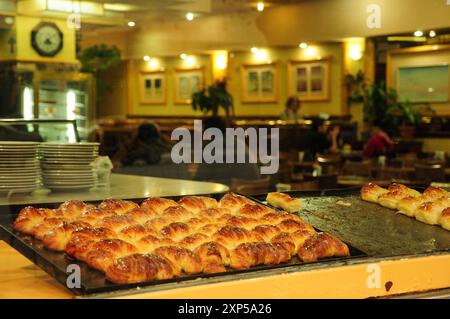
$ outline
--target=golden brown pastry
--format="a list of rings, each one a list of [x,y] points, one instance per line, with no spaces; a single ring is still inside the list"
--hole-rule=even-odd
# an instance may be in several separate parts
[[[255,242],[253,243],[242,243],[233,250],[231,251],[230,258],[231,262],[229,267],[236,269],[245,269],[262,264],[271,265],[278,264],[290,260],[291,256],[289,252],[281,245],[277,243],[273,244],[262,242]]]
[[[97,242],[90,246],[86,255],[85,262],[91,267],[97,269],[101,271],[106,272],[109,267],[113,262],[116,259],[129,255],[134,254],[139,252],[138,248],[131,244],[119,239],[106,239]]]
[[[291,213],[300,211],[301,206],[301,202],[300,198],[293,198],[287,194],[282,193],[278,192],[272,192],[267,194],[266,201],[271,205],[275,207],[280,208],[286,211]]]
[[[265,206],[258,204],[246,204],[240,208],[236,213],[238,215],[255,218],[261,218],[266,215],[271,213],[275,213],[275,210],[272,209],[266,206]]]
[[[203,210],[208,209],[217,208],[218,203],[215,199],[207,197],[201,196],[185,196],[178,201],[178,204],[187,210],[192,212],[196,214]]]
[[[378,199],[381,195],[385,194],[389,191],[388,190],[383,188],[378,185],[373,183],[368,183],[370,184],[364,185],[361,189],[361,198],[366,201],[377,203],[378,203]]]
[[[115,232],[116,233],[118,233],[123,229],[129,226],[136,224],[136,221],[132,218],[128,216],[124,215],[112,215],[114,216],[109,216],[102,219],[94,225],[95,227],[102,228],[107,228]]]
[[[63,217],[66,219],[74,221],[84,213],[89,211],[90,210],[95,209],[95,206],[91,204],[87,204],[82,201],[76,200],[71,200],[63,203],[59,206],[57,210],[62,213]]]
[[[378,203],[382,206],[392,209],[397,209],[398,203],[404,198],[408,196],[407,193],[397,190],[393,190],[395,191],[390,191],[382,195],[378,198]]]
[[[178,203],[173,200],[164,198],[155,197],[151,197],[143,201],[140,205],[141,208],[152,210],[158,214],[162,214],[167,208],[174,206],[179,206]]]
[[[144,224],[151,219],[159,217],[159,213],[158,215],[154,210],[137,207],[127,212],[126,215],[134,220],[138,223],[140,224]]]
[[[431,202],[427,202],[423,204],[416,210],[415,214],[415,218],[420,221],[431,225],[435,225],[439,224],[439,219],[440,221],[442,211],[446,208],[450,206],[450,199],[445,196]]]
[[[441,198],[442,197],[450,197],[450,193],[443,189],[438,187],[429,186],[423,193],[422,195],[428,199],[430,201]]]
[[[450,231],[450,207],[449,207],[445,209],[444,209],[441,214],[440,220],[439,221],[439,225],[440,223],[441,227],[449,231]]]
[[[136,224],[127,227],[123,229],[117,234],[119,239],[132,243],[137,241],[146,236],[151,235],[158,236],[159,234],[158,230],[148,228],[143,226],[144,225]]]
[[[231,250],[242,243],[247,242],[257,242],[264,240],[256,233],[251,232],[246,230],[246,229],[234,226],[224,226],[211,236],[214,241],[219,243],[228,249]]]
[[[232,193],[228,193],[219,200],[218,205],[219,208],[225,208],[229,210],[233,214],[239,210],[240,208],[246,204],[254,204],[254,202],[247,198],[243,196]]]
[[[100,210],[111,211],[115,212],[115,213],[120,215],[124,214],[133,209],[139,207],[138,204],[134,203],[135,202],[125,200],[107,199],[100,203],[98,207]]]
[[[290,233],[295,232],[299,230],[304,230],[308,231],[313,232],[315,231],[313,227],[309,224],[291,219],[287,219],[277,224],[277,226],[282,232],[286,232]]]
[[[33,228],[37,225],[43,222],[45,218],[49,217],[53,217],[55,213],[54,210],[38,208],[33,207],[30,206],[23,208],[20,212],[13,225],[13,228],[15,231],[19,231],[26,234],[31,234]]]
[[[139,240],[139,241],[135,242],[135,244],[142,252],[149,253],[153,252],[153,251],[159,247],[164,246],[175,246],[176,242],[168,238],[162,238],[155,236],[151,235],[147,235]]]
[[[394,183],[390,185],[388,189],[389,192],[397,191],[407,194],[404,196],[419,196],[421,195],[420,192],[419,192],[404,185],[402,184]]]
[[[272,225],[258,225],[251,231],[257,234],[266,242],[270,242],[273,237],[274,237],[281,232],[280,228],[276,226]]]
[[[65,222],[65,219],[61,218],[58,218],[53,217],[49,218],[46,218],[40,223],[34,226],[31,230],[31,234],[37,239],[42,240],[46,234],[53,230],[55,228],[61,227]]]
[[[188,249],[193,250],[203,244],[203,243],[210,242],[210,237],[204,234],[200,233],[196,233],[183,238],[178,244],[179,246]]]
[[[60,251],[65,251],[67,244],[71,238],[73,233],[81,230],[87,228],[91,228],[90,224],[78,221],[73,222],[65,222],[62,226],[55,228],[50,231],[46,233],[42,240],[45,247],[51,250]]]
[[[214,221],[224,215],[230,215],[230,210],[229,210],[225,208],[213,208],[209,209],[203,210],[198,213],[196,217],[199,218],[206,218],[210,221]]]
[[[230,254],[227,248],[220,244],[216,242],[206,242],[196,248],[194,252],[200,257],[202,263],[203,273],[218,273],[226,271],[226,266],[230,265],[231,261],[230,258]]]
[[[172,262],[172,264],[179,273],[183,272],[187,274],[196,274],[202,272],[202,265],[201,260],[199,256],[193,252],[187,249],[175,246],[164,246],[156,249],[153,253],[155,255],[161,256]]]
[[[195,214],[185,209],[184,207],[180,206],[176,206],[174,207],[170,207],[165,210],[164,211],[161,215],[161,217],[172,222],[181,222],[186,221],[196,216]]]
[[[91,209],[86,212],[82,213],[78,219],[77,217],[77,221],[87,223],[93,226],[99,222],[102,219],[106,217],[118,215],[115,212],[102,210],[98,209]]]
[[[304,245],[305,241],[314,235],[316,233],[306,230],[299,230],[292,233],[283,232],[278,234],[271,239],[271,243],[277,243],[281,245],[292,255],[297,254],[299,249]]]
[[[171,262],[162,256],[141,254],[134,254],[114,260],[113,264],[106,270],[106,279],[114,283],[119,284],[139,283],[154,280],[170,279],[179,275]]]
[[[336,238],[326,233],[318,233],[307,239],[303,245],[299,248],[298,252],[298,256],[302,261],[309,262],[316,261],[323,258],[334,257],[342,257],[349,256],[349,250],[347,245]]]
[[[86,255],[89,251],[91,246],[97,242],[104,239],[110,239],[117,238],[117,236],[114,232],[109,229],[105,228],[83,228],[83,229],[73,232],[65,248],[65,252],[69,255],[74,257],[80,260],[85,261]]]
[[[257,226],[258,225],[260,225],[260,220],[254,218],[243,216],[234,216],[230,215],[230,218],[226,220],[226,225],[232,226],[236,226],[250,230]]]
[[[263,225],[264,224],[277,224],[285,220],[293,220],[297,221],[302,222],[302,219],[296,214],[294,214],[282,212],[283,213],[270,213],[266,215],[265,215],[260,219]]]
[[[161,236],[164,238],[168,238],[175,241],[178,241],[190,235],[191,233],[191,229],[188,224],[185,223],[175,222],[168,225],[161,229]]]
[[[398,208],[399,213],[412,217],[414,217],[417,209],[421,205],[426,202],[430,200],[427,196],[422,195],[417,197],[412,196],[408,196],[400,200],[397,205],[397,210]]]

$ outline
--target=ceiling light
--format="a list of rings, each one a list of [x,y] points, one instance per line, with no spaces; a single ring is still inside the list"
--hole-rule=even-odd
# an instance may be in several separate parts
[[[183,54],[180,54],[180,58],[184,60],[185,58],[186,60],[187,56],[185,53],[181,53]]]
[[[433,30],[432,29],[429,33],[430,38],[431,37],[435,37],[436,36],[436,32]]]
[[[257,47],[252,47],[251,50],[251,52],[256,54],[258,51],[259,51]]]
[[[303,42],[299,44],[299,47],[303,49],[307,48],[308,46],[308,44],[304,42]]]
[[[10,25],[14,23],[14,18],[12,17],[5,17],[4,21],[5,21],[6,24]]]
[[[133,21],[130,21],[127,23],[129,27],[133,27],[137,24]]]
[[[188,21],[192,21],[194,18],[194,14],[192,12],[188,12],[186,15],[186,18]]]
[[[143,57],[144,61],[150,61],[150,56],[146,55]]]
[[[263,11],[265,7],[264,2],[258,2],[257,5],[257,9],[260,13],[261,12]]]
[[[418,30],[414,32],[414,36],[419,37],[423,36],[423,31],[419,30]]]

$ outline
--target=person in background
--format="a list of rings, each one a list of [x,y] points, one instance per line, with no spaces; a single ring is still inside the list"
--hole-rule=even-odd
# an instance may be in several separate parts
[[[340,127],[336,125],[329,126],[325,121],[319,118],[312,119],[311,130],[306,133],[303,138],[302,148],[305,152],[305,160],[314,160],[317,154],[325,154],[336,153],[338,150],[338,138],[340,131]]]
[[[300,103],[299,99],[295,96],[290,96],[287,100],[285,104],[285,109],[281,115],[280,117],[282,120],[289,121],[296,121],[300,119],[301,119],[301,117],[298,112],[300,108]]]
[[[203,120],[203,130],[205,131],[209,128],[216,128],[220,130],[224,137],[224,147],[221,155],[223,158],[223,163],[209,163],[204,162],[199,165],[195,176],[195,180],[216,182],[225,184],[231,186],[233,177],[234,178],[249,180],[256,180],[261,178],[259,168],[257,164],[248,162],[249,156],[249,151],[247,147],[243,150],[239,150],[245,152],[246,163],[226,163],[226,156],[227,152],[226,143],[226,129],[227,125],[223,119],[219,117],[211,117]],[[230,150],[236,155],[238,151],[238,143],[234,142],[234,150]]]
[[[140,125],[138,128],[137,136],[129,143],[120,145],[118,150],[113,158],[115,167],[126,166],[137,166],[159,164],[161,160],[162,155],[166,153],[170,153],[170,145],[161,135],[158,128],[155,124],[147,122]]]
[[[371,135],[369,139],[364,148],[363,155],[365,157],[376,157],[382,155],[387,155],[393,151],[395,144],[395,142],[391,139],[387,133],[383,131],[380,127],[374,126],[371,130]]]

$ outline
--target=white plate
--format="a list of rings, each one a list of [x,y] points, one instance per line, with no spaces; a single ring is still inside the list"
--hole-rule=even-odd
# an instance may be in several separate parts
[[[38,142],[26,141],[0,141],[0,147],[3,146],[24,146],[22,147],[36,146],[42,143]]]
[[[39,183],[20,183],[22,184],[16,183],[18,184],[0,184],[0,189],[5,190],[12,189],[25,188],[38,187],[39,185]]]
[[[21,188],[16,188],[8,190],[2,189],[0,189],[0,193],[6,193],[10,192],[17,193],[29,193],[39,188],[36,185],[35,187]]]
[[[81,166],[79,165],[91,166],[89,165],[93,162],[92,160],[80,159],[71,159],[63,160],[59,159],[57,160],[43,159],[42,158],[41,163],[46,164],[53,164],[58,165],[62,164],[64,165],[68,165]]]
[[[85,160],[94,161],[96,157],[97,156],[89,155],[67,155],[61,156],[55,155],[57,156],[45,155],[47,156],[43,156],[41,160],[48,161],[58,161],[63,160],[61,161],[72,160],[78,161],[81,160]]]
[[[80,186],[46,186],[50,189],[55,190],[72,190],[89,189],[95,187],[95,185],[86,185],[88,186],[82,185],[78,185]]]
[[[9,164],[4,164],[0,162],[0,171],[11,170],[15,170],[13,171],[20,170],[28,171],[32,170],[36,171],[40,169],[39,165],[37,164],[29,165],[17,164],[7,163]]]
[[[82,165],[62,164],[42,163],[42,170],[45,171],[55,171],[59,170],[68,171],[81,171],[79,170],[85,171],[89,171],[93,169],[91,165],[89,164]]]
[[[93,179],[81,180],[83,179],[77,180],[48,180],[44,179],[44,184],[47,185],[68,185],[66,186],[73,185],[82,185],[95,184],[96,180],[97,179]]]

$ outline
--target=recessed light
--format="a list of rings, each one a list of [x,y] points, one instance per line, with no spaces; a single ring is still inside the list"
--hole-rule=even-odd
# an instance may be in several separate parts
[[[414,36],[419,37],[423,36],[423,31],[419,30],[418,30],[414,32]]]
[[[432,29],[429,33],[430,38],[431,37],[435,37],[436,36],[436,32],[433,30]]]
[[[263,11],[265,7],[264,2],[258,2],[257,5],[257,9],[260,13],[261,12]]]
[[[127,23],[129,27],[133,27],[137,24],[133,21],[130,21]]]
[[[186,18],[188,21],[192,21],[194,18],[194,14],[192,12],[188,12],[186,15]]]
[[[188,56],[184,53],[180,54],[180,56],[181,59],[186,59],[187,57]]]
[[[4,22],[9,25],[10,25],[14,23],[14,18],[12,17],[5,17]]]
[[[150,61],[150,56],[146,55],[143,57],[144,61]]]
[[[252,53],[256,53],[260,50],[256,47],[252,47],[251,50]]]
[[[303,42],[299,44],[299,47],[303,49],[307,48],[308,46],[308,44],[304,42]]]

